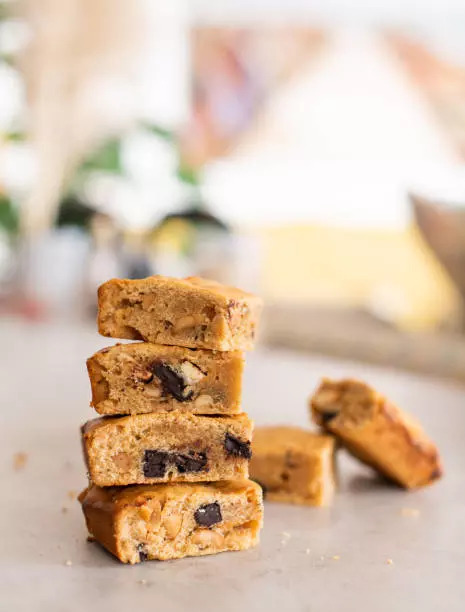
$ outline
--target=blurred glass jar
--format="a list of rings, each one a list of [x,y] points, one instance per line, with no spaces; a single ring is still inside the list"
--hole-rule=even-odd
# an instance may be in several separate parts
[[[177,277],[200,276],[226,284],[239,286],[252,291],[257,291],[260,267],[259,246],[257,238],[252,235],[234,231],[220,219],[209,212],[202,205],[194,204],[185,210],[167,215],[153,230],[150,243],[152,264],[155,273]]]
[[[21,244],[20,249],[20,275],[19,279],[20,291],[24,299],[36,306],[45,317],[64,319],[77,318],[81,317],[84,311],[84,290],[86,274],[86,266],[90,250],[90,240],[88,235],[80,229],[71,227],[64,227],[48,231],[33,237]]]

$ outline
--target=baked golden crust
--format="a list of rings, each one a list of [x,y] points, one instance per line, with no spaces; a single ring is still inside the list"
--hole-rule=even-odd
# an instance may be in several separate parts
[[[164,412],[176,410],[198,414],[240,414],[241,386],[244,360],[242,352],[237,351],[227,352],[188,348],[137,342],[128,344],[120,344],[100,350],[86,361],[92,390],[92,406],[101,414],[138,414],[152,412]]]
[[[215,282],[195,277],[181,279],[153,276],[145,279],[135,280],[111,279],[98,288],[98,331],[105,336],[141,340],[155,343],[224,351],[252,349],[263,301],[258,297],[235,288],[227,287]]]
[[[320,435],[298,427],[282,426],[258,427],[254,433],[250,466],[250,477],[258,482],[264,487],[266,500],[288,503],[319,506],[330,504],[334,489],[334,437],[325,435]]]
[[[442,476],[442,466],[437,448],[417,423],[376,391],[361,381],[350,379],[338,381],[324,379],[310,401],[313,420],[327,431],[335,435],[353,455],[405,488],[415,488],[427,485]]]
[[[124,417],[101,417],[85,423],[82,428],[83,449],[91,481],[100,486],[107,486],[149,483],[229,480],[248,477],[248,467],[253,424],[245,413],[227,417],[200,416],[187,413],[171,412],[142,414]]]
[[[89,531],[97,541],[123,562],[132,564],[148,559],[166,560],[188,556],[197,556],[235,550],[244,550],[257,544],[263,517],[263,509],[261,491],[257,484],[247,480],[230,482],[183,484],[173,484],[102,488],[92,485],[79,496]]]

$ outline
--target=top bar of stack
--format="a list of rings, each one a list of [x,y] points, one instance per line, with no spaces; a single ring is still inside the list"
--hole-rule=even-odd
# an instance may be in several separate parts
[[[99,314],[98,319],[98,327],[101,334],[109,337],[140,340],[153,343],[222,351],[249,350],[253,348],[255,333],[262,306],[261,299],[238,289],[226,287],[218,283],[194,277],[181,280],[157,276],[153,276],[146,279],[136,280],[113,279],[103,284],[98,291]]]

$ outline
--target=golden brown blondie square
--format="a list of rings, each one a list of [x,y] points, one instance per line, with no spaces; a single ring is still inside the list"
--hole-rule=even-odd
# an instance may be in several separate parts
[[[297,427],[281,426],[255,428],[252,449],[252,458],[250,464],[250,477],[256,481],[263,487],[266,499],[272,501],[316,506],[327,505],[331,502],[334,490],[334,437],[319,434]]]
[[[198,414],[236,414],[240,412],[241,386],[244,360],[241,352],[237,351],[227,352],[188,348],[147,343],[120,344],[101,350],[87,360],[87,365],[92,391],[92,404],[99,414],[136,414],[152,412],[163,412],[176,410]]]
[[[132,564],[151,559],[163,560],[212,554],[227,551],[245,550],[254,546],[258,543],[263,514],[262,496],[259,486],[248,480],[230,482],[152,485],[100,488],[94,485],[82,492],[79,498],[86,520],[88,530],[97,541],[123,562]]]
[[[98,292],[98,325],[100,334],[111,337],[141,340],[154,343],[224,351],[247,350],[253,347],[258,321],[262,307],[261,299],[251,294],[210,281],[195,277],[181,279],[153,276],[139,280],[112,279],[100,286]]]
[[[368,385],[358,380],[348,379],[337,381],[324,379],[310,401],[314,421],[339,439],[342,444],[356,457],[403,487],[414,488],[430,484],[442,475],[442,467],[437,448],[424,432],[420,426],[393,404]]]
[[[90,480],[99,486],[114,486],[175,481],[180,482],[230,480],[248,477],[248,466],[251,453],[251,438],[253,424],[246,414],[218,417],[193,415],[189,413],[168,412],[142,414],[123,417],[103,417],[89,421],[82,428],[83,447]]]

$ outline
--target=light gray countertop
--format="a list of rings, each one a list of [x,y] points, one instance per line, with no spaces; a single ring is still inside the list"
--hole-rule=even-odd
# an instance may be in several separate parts
[[[79,423],[95,415],[88,406],[90,392],[84,364],[87,355],[112,341],[100,338],[91,327],[39,326],[3,319],[0,324],[3,349],[0,356],[1,437],[1,479],[0,612],[111,611],[125,610],[169,612],[173,610],[230,611],[243,612],[250,610],[399,612],[417,610],[465,610],[465,488],[464,484],[465,390],[457,385],[374,367],[282,351],[260,349],[248,356],[245,378],[244,407],[258,423],[288,423],[307,425],[306,399],[321,375],[338,376],[351,375],[365,378],[421,420],[442,451],[446,470],[444,479],[431,488],[409,493],[387,485],[343,453],[339,453],[340,487],[332,508],[306,508],[266,503],[261,546],[251,551],[168,562],[150,562],[134,566],[123,566],[95,544],[86,542],[86,532],[79,504],[69,498],[68,491],[79,491],[86,483],[78,432]],[[24,468],[13,469],[13,455],[22,451],[29,456]]]

